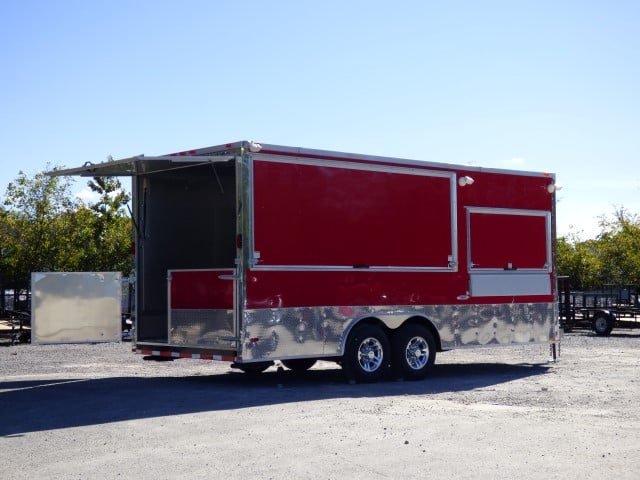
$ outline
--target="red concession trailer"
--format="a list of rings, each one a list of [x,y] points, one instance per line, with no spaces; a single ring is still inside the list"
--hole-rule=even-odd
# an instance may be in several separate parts
[[[539,342],[551,342],[553,353],[558,330],[554,261],[554,174],[522,172],[262,144],[244,141],[156,157],[139,156],[55,172],[59,175],[132,175],[133,215],[135,230],[135,320],[134,351],[149,355],[224,360],[247,372],[261,372],[277,361],[294,370],[308,369],[319,359],[337,361],[350,377],[362,381],[376,381],[390,372],[410,380],[424,377],[440,351],[461,347]]]

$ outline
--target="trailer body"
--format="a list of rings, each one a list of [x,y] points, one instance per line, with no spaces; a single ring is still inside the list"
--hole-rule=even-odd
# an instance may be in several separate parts
[[[153,355],[228,360],[244,370],[261,370],[276,359],[293,368],[307,368],[315,359],[336,360],[360,378],[375,379],[392,363],[403,363],[408,376],[424,376],[437,351],[460,347],[555,341],[558,329],[554,261],[554,174],[521,172],[242,142],[154,157],[140,156],[57,172],[66,175],[131,175],[135,232],[135,351]]]

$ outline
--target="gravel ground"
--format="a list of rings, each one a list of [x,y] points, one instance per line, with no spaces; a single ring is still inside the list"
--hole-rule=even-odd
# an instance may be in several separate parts
[[[187,360],[152,362],[130,352],[131,344],[63,345],[21,345],[0,347],[0,454],[3,479],[57,478],[66,479],[158,478],[395,479],[406,477],[526,479],[555,478],[597,478],[640,479],[640,413],[636,405],[640,396],[640,330],[626,330],[603,339],[582,331],[564,335],[559,362],[548,363],[549,346],[537,345],[457,350],[439,354],[432,375],[420,382],[389,381],[376,384],[349,384],[334,364],[322,362],[303,375],[273,367],[257,377],[233,371],[224,363]]]

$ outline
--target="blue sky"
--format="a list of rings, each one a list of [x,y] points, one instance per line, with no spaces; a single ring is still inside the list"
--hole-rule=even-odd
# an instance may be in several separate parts
[[[1,0],[0,5],[0,194],[21,170],[30,175],[52,166],[73,166],[143,153],[153,155],[247,139],[278,144],[493,167],[555,172],[563,188],[558,194],[558,234],[575,233],[590,239],[598,232],[597,217],[621,207],[640,215],[640,1],[388,1],[197,1]],[[80,193],[86,181],[78,179],[74,188]]]

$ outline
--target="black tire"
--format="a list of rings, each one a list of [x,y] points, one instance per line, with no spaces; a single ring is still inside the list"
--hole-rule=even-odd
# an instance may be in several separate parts
[[[175,358],[174,357],[158,355],[149,355],[141,357],[146,361],[167,362],[171,362],[175,360]]]
[[[423,379],[428,373],[435,361],[436,353],[436,345],[433,336],[428,328],[422,325],[416,324],[410,324],[400,327],[393,337],[392,342],[393,359],[392,364],[395,372],[398,376],[408,380],[416,380]]]
[[[604,312],[597,312],[593,318],[592,325],[593,329],[598,336],[606,336],[610,335],[614,325],[614,317],[611,315]]]
[[[31,334],[32,333],[23,331],[18,334],[18,342],[22,344],[25,343],[30,343],[31,339]]]
[[[268,368],[273,365],[273,362],[260,362],[241,364],[234,364],[234,367],[239,369],[243,372],[250,375],[255,375],[259,374],[263,372]]]
[[[347,341],[343,358],[341,364],[347,378],[361,382],[375,382],[383,378],[389,372],[390,356],[391,349],[389,339],[385,333],[380,327],[373,325],[362,325],[355,328],[350,334]]]
[[[316,363],[316,359],[303,358],[301,359],[297,359],[281,360],[282,364],[287,368],[293,371],[300,372],[305,371],[309,369]]]

